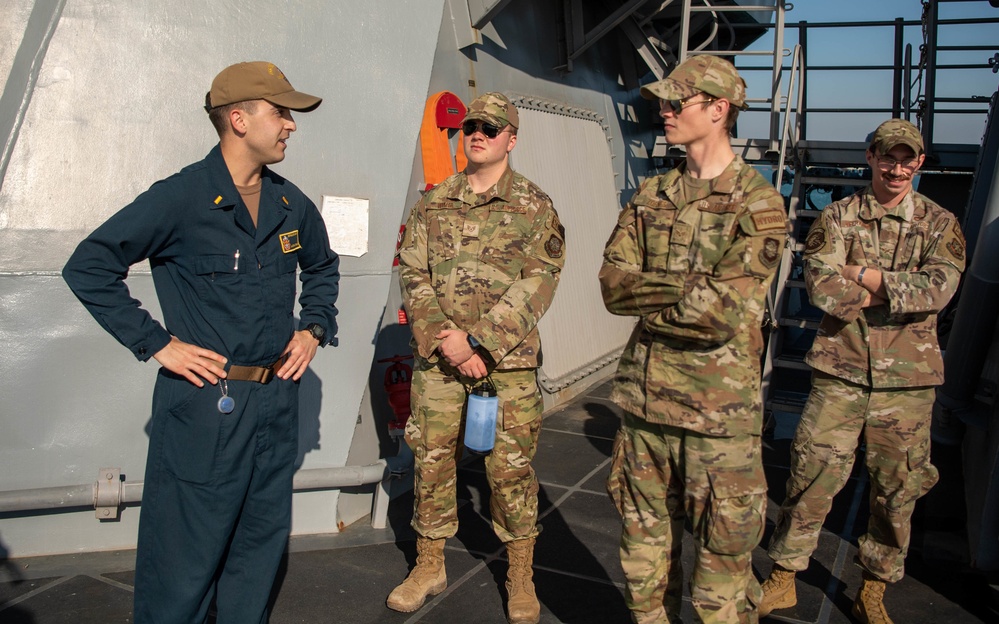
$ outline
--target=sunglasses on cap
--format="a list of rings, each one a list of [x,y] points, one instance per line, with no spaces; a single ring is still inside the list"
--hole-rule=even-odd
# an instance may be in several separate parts
[[[482,121],[469,120],[464,122],[461,127],[462,131],[466,136],[470,136],[477,131],[481,131],[483,135],[489,139],[495,139],[504,129],[494,124],[488,122]]]
[[[701,93],[695,93],[695,94],[686,98],[680,99],[661,100],[661,108],[672,111],[675,115],[679,115],[683,109],[692,105],[701,104],[707,104],[716,101],[717,98],[710,97],[707,99],[694,102],[689,102],[692,98],[697,97]]]

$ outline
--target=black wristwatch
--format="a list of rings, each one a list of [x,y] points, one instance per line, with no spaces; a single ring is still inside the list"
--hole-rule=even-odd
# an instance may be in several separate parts
[[[319,342],[319,346],[324,346],[325,328],[321,325],[317,323],[311,323],[304,328]]]
[[[488,365],[494,365],[494,361],[491,355],[486,348],[479,343],[477,339],[470,335],[467,335],[467,342],[474,352],[478,354]]]

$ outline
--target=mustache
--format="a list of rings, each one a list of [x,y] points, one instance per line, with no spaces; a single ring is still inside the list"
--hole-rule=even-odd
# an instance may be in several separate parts
[[[884,172],[883,176],[887,179],[898,182],[902,182],[907,181],[912,179],[912,173],[903,172],[899,174],[895,174],[891,172]]]

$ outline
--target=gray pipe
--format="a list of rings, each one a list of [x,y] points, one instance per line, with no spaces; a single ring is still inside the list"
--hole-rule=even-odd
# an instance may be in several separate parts
[[[399,456],[380,459],[371,465],[322,468],[299,470],[294,476],[293,487],[295,492],[334,489],[378,483],[391,478],[401,477],[411,470],[413,457],[407,445],[401,444]],[[85,484],[60,486],[0,492],[0,513],[66,509],[95,508],[100,482]],[[118,481],[118,496],[114,498],[118,504],[140,502],[143,494],[143,481],[125,482]]]
[[[95,508],[96,486],[93,482],[88,484],[29,489],[4,492],[0,492],[0,513],[14,511],[60,509]]]

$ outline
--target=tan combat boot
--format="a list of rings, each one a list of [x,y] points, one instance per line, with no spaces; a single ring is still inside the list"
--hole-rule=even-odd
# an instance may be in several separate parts
[[[424,603],[427,597],[437,595],[444,591],[448,585],[444,563],[444,551],[445,539],[433,539],[417,536],[417,563],[404,581],[391,592],[385,604],[391,609],[401,612],[412,612],[418,610]]]
[[[536,596],[532,569],[535,538],[511,541],[507,545],[507,553],[509,564],[506,586],[508,597],[508,620],[510,624],[537,624],[540,619],[540,605]]]
[[[883,603],[883,597],[886,587],[886,583],[865,572],[862,585],[853,606],[852,615],[863,624],[893,624],[887,613]]]
[[[763,597],[758,609],[758,617],[765,617],[774,610],[787,608],[797,605],[795,582],[796,571],[786,570],[775,564],[770,575],[762,585]]]

